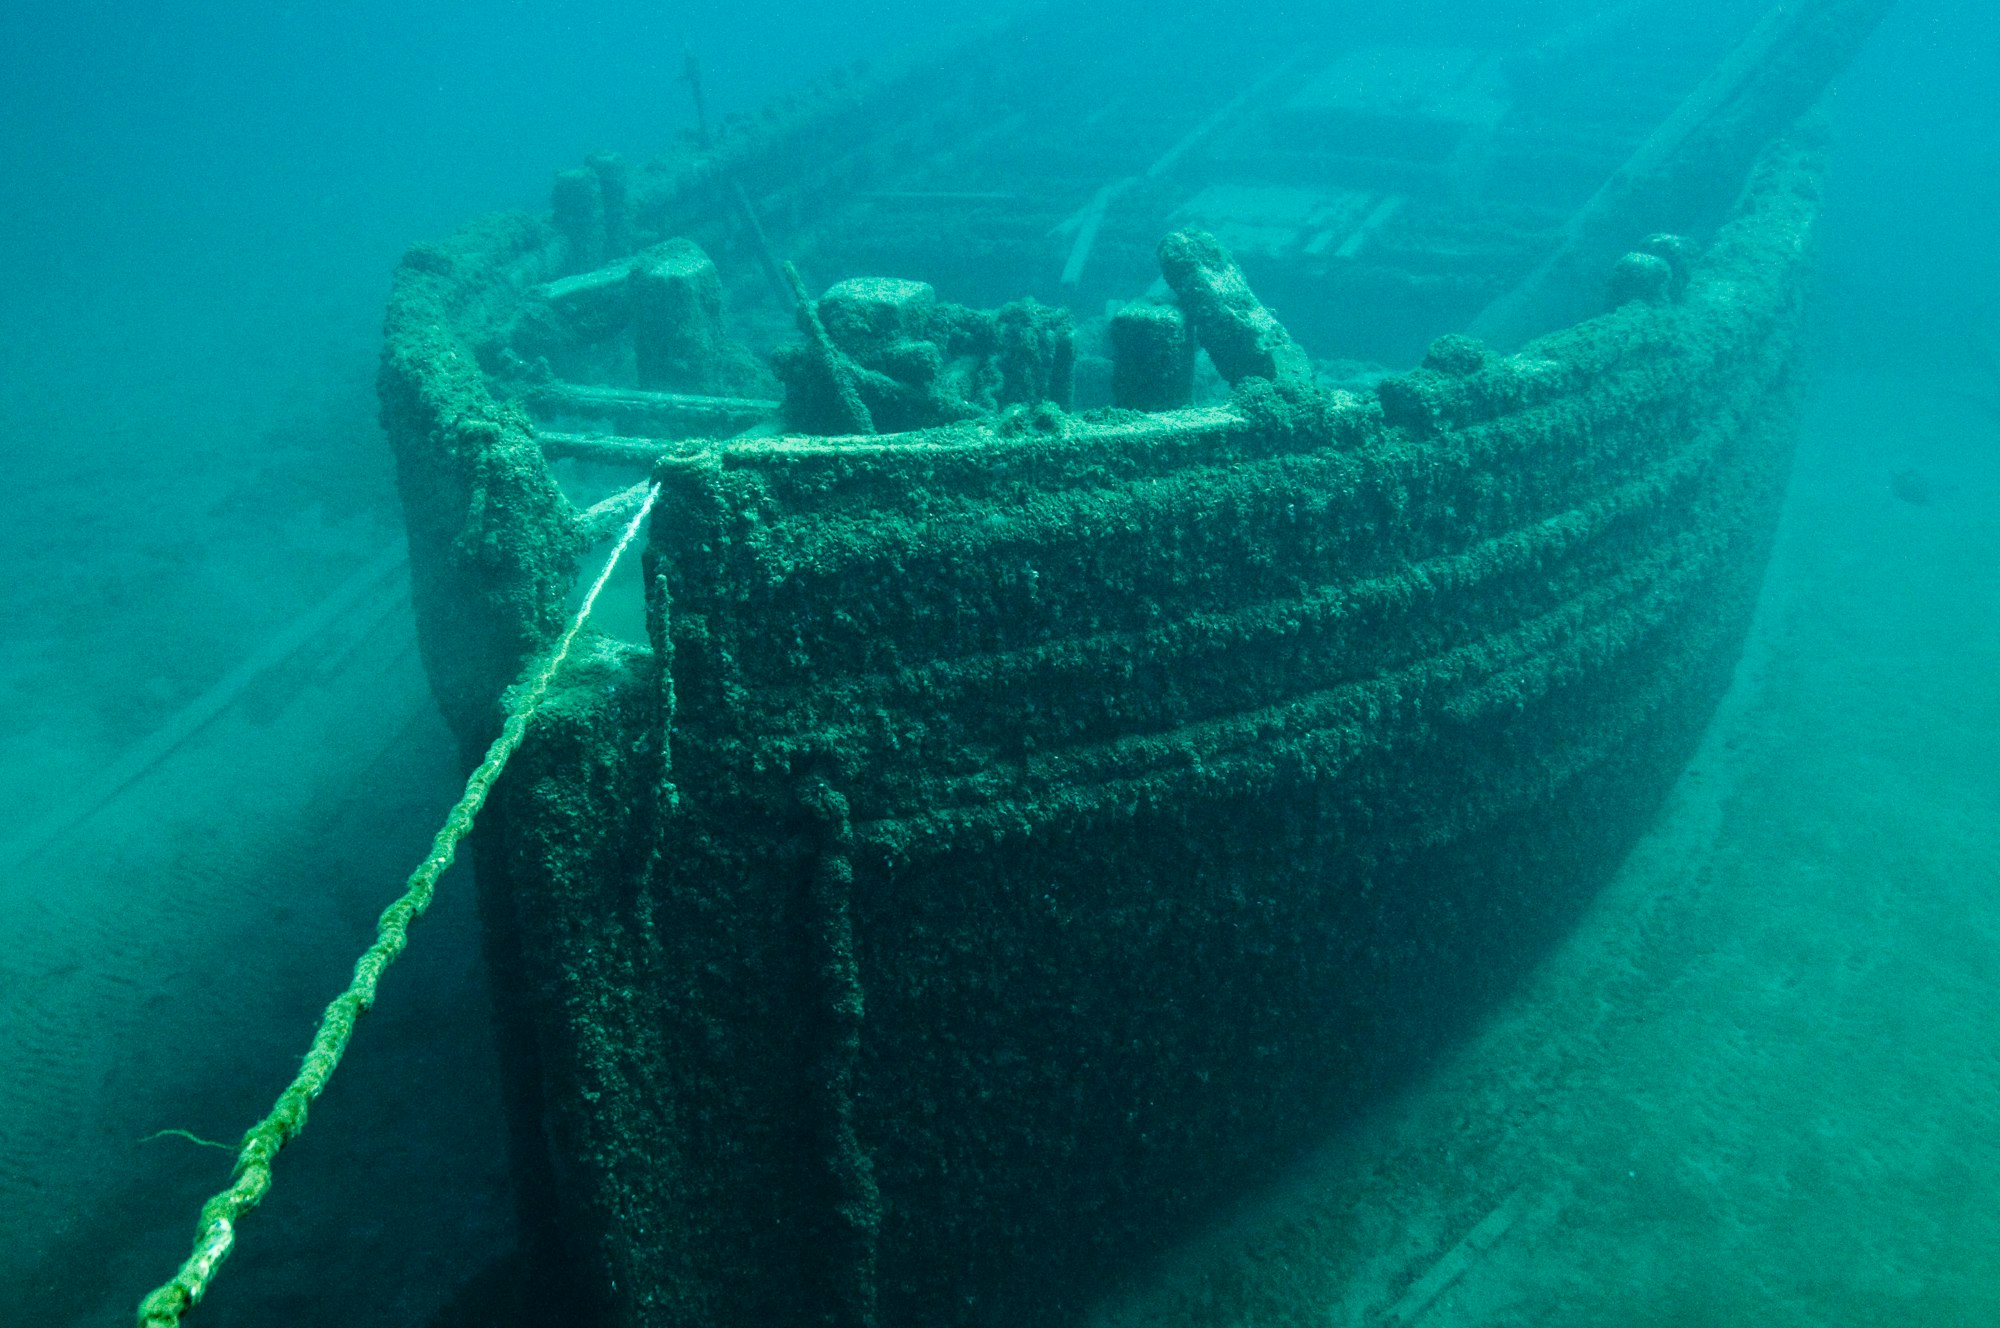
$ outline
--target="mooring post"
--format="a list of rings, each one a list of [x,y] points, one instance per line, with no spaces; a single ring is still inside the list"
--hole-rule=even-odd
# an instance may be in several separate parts
[[[1313,381],[1310,360],[1268,308],[1257,298],[1234,259],[1213,236],[1202,230],[1186,229],[1169,234],[1158,247],[1161,270],[1218,371],[1232,385],[1244,377],[1261,377],[1282,383]]]

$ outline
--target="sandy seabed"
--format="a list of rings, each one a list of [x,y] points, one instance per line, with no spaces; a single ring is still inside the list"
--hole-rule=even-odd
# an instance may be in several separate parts
[[[11,1322],[53,1327],[130,1323],[139,1297],[186,1258],[201,1202],[229,1181],[231,1156],[162,1129],[233,1143],[293,1075],[316,1022],[458,791],[457,754],[430,702],[418,661],[388,471],[364,374],[320,411],[261,437],[161,430],[124,440],[96,435],[25,460],[28,505],[0,531],[0,715],[0,1188],[0,1272]],[[513,1236],[492,1037],[469,878],[452,876],[299,1143],[282,1155],[276,1187],[193,1321],[202,1324],[422,1323]]]

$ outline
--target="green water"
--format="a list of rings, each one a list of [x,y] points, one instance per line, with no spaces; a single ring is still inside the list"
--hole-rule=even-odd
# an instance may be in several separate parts
[[[114,5],[0,16],[5,175],[19,192],[0,223],[7,356],[0,358],[0,809],[0,1262],[18,1323],[111,1324],[184,1256],[200,1200],[227,1179],[224,1156],[159,1129],[232,1140],[291,1074],[313,1024],[458,787],[457,757],[426,696],[399,574],[340,611],[326,632],[229,691],[214,719],[111,788],[113,771],[401,537],[371,390],[382,295],[399,249],[496,206],[539,206],[550,170],[608,143],[640,150],[687,119],[679,39],[709,58],[718,114],[940,17],[912,6],[845,15],[689,9],[677,33],[657,13],[612,5],[543,14],[448,5],[366,6],[337,18],[222,4],[164,17]],[[1467,1044],[1237,1214],[1131,1279],[1098,1313],[1105,1324],[1989,1324],[2000,1307],[1995,977],[2000,971],[2000,761],[2000,386],[1987,373],[2000,290],[1989,234],[2000,174],[1990,99],[1995,21],[1968,0],[1914,0],[1895,13],[1831,100],[1836,140],[1803,440],[1777,556],[1739,682],[1657,827],[1570,938]],[[196,1324],[423,1323],[514,1241],[499,1065],[469,880],[448,886]]]

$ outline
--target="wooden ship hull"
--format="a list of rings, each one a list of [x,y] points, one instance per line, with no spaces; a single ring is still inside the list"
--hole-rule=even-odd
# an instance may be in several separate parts
[[[921,229],[901,281],[875,280],[886,208],[997,206],[965,182],[1015,181],[978,155],[1027,132],[992,62],[969,89],[922,65],[842,83],[646,171],[603,160],[559,178],[552,216],[497,218],[410,253],[392,299],[381,391],[408,512],[420,634],[436,695],[471,752],[492,734],[508,682],[563,623],[578,567],[657,485],[633,626],[573,658],[499,788],[477,841],[479,888],[502,1017],[524,1226],[541,1295],[578,1320],[622,1324],[1018,1322],[1077,1316],[1109,1279],[1197,1224],[1432,1050],[1534,960],[1644,828],[1730,679],[1765,562],[1790,451],[1793,365],[1818,193],[1819,148],[1793,122],[1866,33],[1881,4],[1789,6],[1724,48],[1621,138],[1607,133],[1568,208],[1535,229],[1485,195],[1527,110],[1487,97],[1478,59],[1433,54],[1450,95],[1372,125],[1392,147],[1304,158],[1284,135],[1338,101],[1340,59],[1285,59],[1072,211],[1018,200],[993,228]],[[1204,197],[1181,173],[1222,162],[1344,197],[1344,212],[1268,206],[1280,239],[1144,199]],[[1413,299],[1435,332],[1473,326],[1513,353],[1449,334],[1408,373],[1332,374],[1299,345],[1400,354]],[[955,277],[983,295],[997,270],[1081,313],[1123,295],[1102,319],[1027,302],[990,313],[938,301]],[[852,279],[787,309],[776,253]],[[730,332],[796,316],[802,338],[765,368]],[[1151,296],[1122,230],[1169,234]],[[1228,386],[1201,402],[1195,348]]]

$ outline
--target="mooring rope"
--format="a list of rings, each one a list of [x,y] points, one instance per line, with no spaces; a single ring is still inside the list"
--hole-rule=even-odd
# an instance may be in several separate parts
[[[590,614],[596,600],[658,498],[657,483],[649,489],[556,645],[518,686],[505,723],[435,837],[428,855],[409,877],[404,893],[379,916],[376,940],[356,962],[352,982],[327,1007],[299,1073],[278,1098],[271,1111],[242,1136],[230,1187],[214,1195],[202,1208],[192,1252],[173,1279],[148,1294],[137,1310],[139,1328],[173,1328],[202,1297],[235,1243],[237,1222],[260,1203],[271,1185],[271,1166],[279,1150],[302,1132],[311,1103],[322,1093],[343,1055],[359,1015],[373,1006],[379,977],[407,946],[409,925],[427,910],[437,885],[506,764],[523,739],[529,723]]]

